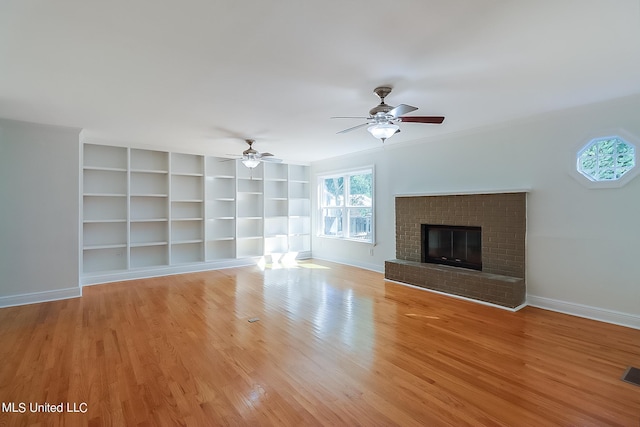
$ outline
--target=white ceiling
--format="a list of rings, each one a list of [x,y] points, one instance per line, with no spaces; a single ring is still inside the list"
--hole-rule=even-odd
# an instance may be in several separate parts
[[[327,0],[320,2],[292,0],[240,1],[222,0],[56,0],[0,0],[0,117],[83,128],[86,137],[209,154],[240,153],[246,145],[235,137],[255,137],[258,151],[269,151],[288,162],[307,162],[382,146],[364,128],[344,135],[336,132],[362,122],[330,116],[363,116],[379,101],[371,90],[384,83],[395,87],[386,102],[391,105],[403,103],[420,107],[413,115],[446,115],[444,125],[401,124],[402,131],[385,144],[425,139],[426,143],[438,143],[430,137],[640,92],[640,0],[398,0],[393,2],[373,0]]]

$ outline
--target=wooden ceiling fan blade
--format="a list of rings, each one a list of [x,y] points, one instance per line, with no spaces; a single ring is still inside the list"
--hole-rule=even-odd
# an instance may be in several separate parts
[[[445,117],[441,116],[404,116],[399,118],[404,122],[424,123],[433,124],[440,124],[444,121]]]
[[[400,104],[389,111],[388,114],[392,115],[393,116],[398,117],[404,114],[417,110],[418,108],[416,107],[404,104]]]
[[[345,133],[361,128],[369,125],[369,123],[366,123],[362,124],[337,132],[339,134]]]

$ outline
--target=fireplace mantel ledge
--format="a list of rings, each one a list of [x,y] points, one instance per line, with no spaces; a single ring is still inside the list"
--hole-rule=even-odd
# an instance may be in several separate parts
[[[451,196],[464,195],[487,194],[521,193],[530,193],[532,188],[516,188],[514,189],[505,189],[479,190],[475,190],[447,191],[439,191],[420,193],[405,193],[395,194],[394,197],[414,197],[437,196]]]
[[[396,264],[408,265],[433,270],[445,272],[454,272],[457,274],[473,276],[486,278],[491,280],[500,281],[508,283],[517,283],[523,280],[522,278],[478,271],[470,269],[439,264],[425,263],[399,259],[387,260]]]

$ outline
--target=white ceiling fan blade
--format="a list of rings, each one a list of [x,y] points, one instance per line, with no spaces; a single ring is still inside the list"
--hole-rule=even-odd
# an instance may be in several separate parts
[[[370,118],[371,117],[355,116],[332,116],[334,117],[330,117],[330,119],[365,119],[365,120]]]
[[[272,157],[268,157],[264,158],[259,159],[264,162],[276,163],[280,163],[284,160],[278,158]]]
[[[395,117],[397,117],[416,110],[419,108],[404,104],[400,104],[392,109],[387,113]]]
[[[361,128],[369,125],[369,123],[366,123],[362,124],[337,132],[339,134],[345,133]]]

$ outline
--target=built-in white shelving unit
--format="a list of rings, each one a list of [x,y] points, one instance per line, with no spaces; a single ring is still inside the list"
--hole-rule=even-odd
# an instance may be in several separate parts
[[[206,223],[205,227],[206,243],[206,261],[216,261],[236,258],[236,161],[234,160],[212,157],[206,157]]]
[[[204,171],[204,156],[176,153],[171,153],[171,225],[170,229],[171,241],[170,259],[172,264],[195,263],[204,261],[204,187],[203,183]]]
[[[254,257],[263,255],[264,237],[263,229],[264,225],[264,208],[263,204],[264,198],[264,163],[260,163],[256,168],[250,169],[238,164],[237,173],[237,209],[236,256],[240,258]]]
[[[251,170],[236,160],[198,155],[86,143],[83,147],[82,232],[83,284],[100,283],[107,281],[244,264],[257,257],[270,255],[273,261],[288,252],[296,252],[303,257],[310,256],[310,193],[308,167],[266,162]]]
[[[169,265],[169,257],[169,156],[167,152],[130,149],[130,177],[129,210],[131,214],[129,222],[130,244],[130,268],[142,268]]]
[[[311,236],[310,231],[311,225],[310,218],[311,212],[309,167],[298,165],[289,165],[288,188],[288,217],[289,221],[288,225],[289,249],[290,252],[306,252],[311,250]]]
[[[83,272],[89,273],[113,270],[120,270],[128,268],[126,252],[128,239],[127,231],[128,211],[127,195],[128,187],[128,157],[126,148],[112,147],[96,145],[85,145],[83,153]]]
[[[264,236],[265,240],[264,245],[264,250],[266,254],[270,254],[277,259],[283,254],[288,252],[289,243],[287,230],[288,216],[288,165],[279,163],[265,163],[264,166],[265,179],[264,184],[265,193],[264,210]]]

